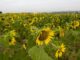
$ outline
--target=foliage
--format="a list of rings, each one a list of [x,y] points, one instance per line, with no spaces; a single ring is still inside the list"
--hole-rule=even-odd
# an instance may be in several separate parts
[[[80,58],[80,14],[78,13],[65,13],[60,14],[54,13],[56,14],[50,13],[7,13],[3,14],[4,13],[0,14],[0,60],[79,60]],[[49,34],[50,36],[48,37],[52,39],[48,39],[47,40],[49,43],[46,46],[44,43],[40,46],[36,44],[36,41],[37,37],[39,38],[43,37],[44,40],[44,38],[48,32],[50,32],[50,31],[54,31],[54,36],[50,34],[52,34],[52,32]],[[60,48],[61,44],[63,44],[65,49],[65,52],[60,54],[62,55],[61,56],[56,58],[55,55],[57,50],[58,50],[57,54],[59,54],[61,49]],[[44,28],[48,28],[52,29],[46,33],[42,33],[43,29],[45,29],[44,32],[48,31]],[[46,39],[45,38],[44,42],[46,40]],[[49,42],[48,40],[49,40],[51,41]],[[42,44],[42,39],[41,42]]]

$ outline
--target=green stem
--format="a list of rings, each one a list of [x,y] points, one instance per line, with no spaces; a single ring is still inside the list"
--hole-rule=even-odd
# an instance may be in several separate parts
[[[52,43],[50,44],[57,49],[59,48],[59,47]]]

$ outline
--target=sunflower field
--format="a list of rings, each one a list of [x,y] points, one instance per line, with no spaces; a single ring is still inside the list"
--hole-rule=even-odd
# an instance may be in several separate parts
[[[0,16],[0,60],[80,60],[80,14],[78,13],[58,13],[60,14],[56,13],[1,13]]]

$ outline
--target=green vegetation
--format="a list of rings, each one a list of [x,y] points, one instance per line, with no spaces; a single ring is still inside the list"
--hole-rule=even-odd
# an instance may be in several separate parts
[[[80,14],[78,13],[68,13],[58,14],[54,13],[56,14],[50,13],[7,13],[5,13],[0,14],[0,60],[80,60]]]

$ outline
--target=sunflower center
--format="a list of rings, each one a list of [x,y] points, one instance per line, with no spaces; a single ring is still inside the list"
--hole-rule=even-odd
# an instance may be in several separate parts
[[[42,31],[42,32],[39,37],[39,40],[42,41],[46,40],[48,36],[49,32],[47,31]]]

